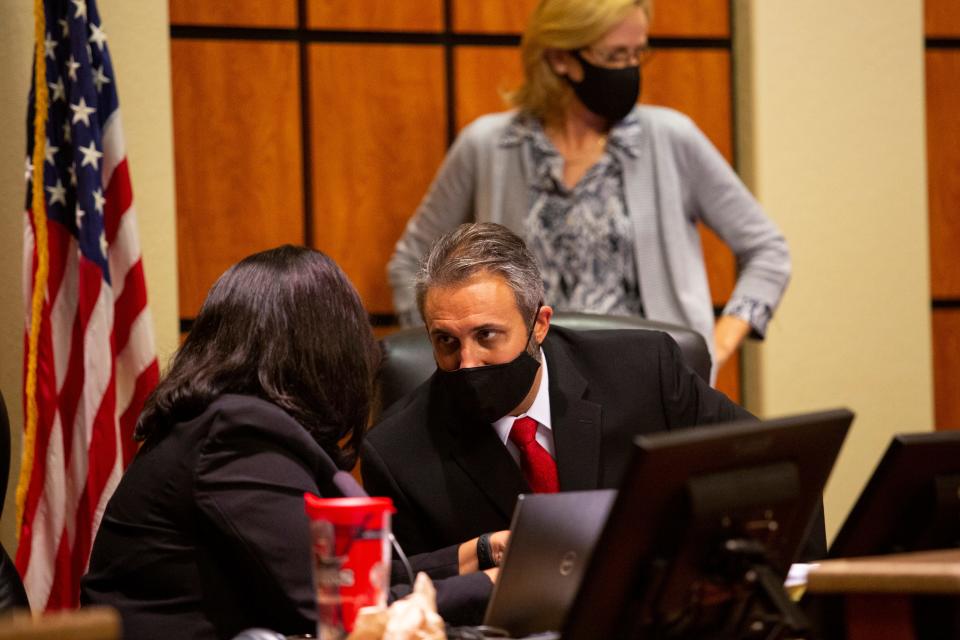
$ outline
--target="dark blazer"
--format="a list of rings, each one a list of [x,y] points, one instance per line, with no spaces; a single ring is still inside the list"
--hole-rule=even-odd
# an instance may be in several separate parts
[[[702,424],[753,418],[749,413],[709,386],[683,362],[678,346],[667,334],[651,331],[573,331],[553,326],[543,345],[548,368],[552,427],[561,490],[584,490],[617,487],[629,461],[634,435]],[[368,435],[363,446],[361,471],[368,493],[392,497],[398,509],[393,528],[403,547],[416,554],[464,541],[480,534],[508,528],[518,494],[530,491],[520,470],[490,425],[462,415],[437,391],[433,377],[395,406]]]
[[[341,495],[330,481],[338,468],[301,425],[276,405],[250,396],[224,395],[217,399],[198,417],[172,425],[146,442],[126,472],[108,504],[93,547],[89,570],[80,587],[83,604],[106,604],[117,608],[121,614],[125,639],[229,638],[250,627],[265,627],[286,634],[316,633],[316,603],[312,575],[311,540],[303,499],[304,491],[327,496]],[[491,588],[489,579],[480,573],[467,579],[441,580],[437,590],[476,617]],[[456,574],[456,548],[426,557],[424,563],[449,574]],[[454,582],[453,588],[440,589],[445,582]]]

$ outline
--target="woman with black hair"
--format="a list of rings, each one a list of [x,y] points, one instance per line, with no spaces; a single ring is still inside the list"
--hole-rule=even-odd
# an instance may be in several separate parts
[[[304,491],[326,496],[341,495],[331,482],[334,472],[354,465],[372,400],[372,380],[380,356],[359,296],[339,267],[322,252],[285,245],[250,256],[227,270],[211,289],[190,332],[166,374],[149,399],[137,425],[136,438],[144,443],[106,507],[80,591],[83,604],[108,604],[120,610],[125,638],[231,638],[245,628],[264,627],[288,634],[315,632],[316,610],[309,529],[303,505]],[[438,583],[440,613],[467,623],[481,614],[492,585],[488,575],[476,573]],[[455,576],[461,572],[457,546],[419,560],[434,577]]]

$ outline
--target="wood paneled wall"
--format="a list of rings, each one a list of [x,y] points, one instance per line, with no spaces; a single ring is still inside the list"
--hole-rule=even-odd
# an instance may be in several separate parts
[[[171,50],[175,89],[173,95],[177,198],[177,220],[180,317],[195,317],[211,284],[227,267],[252,252],[285,243],[302,243],[303,233],[303,183],[300,157],[302,140],[299,112],[299,81],[296,44],[283,42],[186,40],[173,40]],[[288,96],[276,101],[275,96]]]
[[[314,246],[333,257],[355,283],[370,312],[391,313],[391,292],[385,276],[385,265],[412,209],[424,194],[445,153],[444,130],[437,126],[445,121],[444,90],[444,52],[440,46],[375,45],[309,45],[311,108],[315,126],[311,127],[314,160],[312,164],[315,223],[311,240]],[[424,134],[432,122],[434,131]]]
[[[925,0],[927,138],[928,162],[930,258],[935,405],[935,420],[938,428],[960,428],[960,261],[957,257],[960,252],[960,115],[960,4],[954,0]]]
[[[305,243],[325,251],[346,270],[376,322],[389,325],[394,314],[384,267],[406,222],[423,195],[456,132],[478,115],[506,108],[501,93],[520,84],[521,70],[517,46],[523,26],[537,0],[275,0],[269,3],[250,0],[170,0],[177,185],[181,316],[186,326],[196,314],[209,286],[224,269],[246,254],[285,242]],[[729,160],[733,160],[730,0],[656,0],[652,34],[656,53],[644,72],[643,102],[674,107],[690,115]],[[720,309],[732,291],[736,268],[730,252],[707,231],[703,233],[714,305]],[[739,362],[735,361],[721,371],[720,388],[739,400]]]
[[[436,32],[443,29],[443,0],[306,0],[307,26],[312,29],[375,30],[406,32]]]

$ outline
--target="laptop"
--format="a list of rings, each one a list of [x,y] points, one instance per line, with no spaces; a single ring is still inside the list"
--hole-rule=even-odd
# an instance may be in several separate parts
[[[568,610],[578,590],[583,574],[616,495],[615,489],[547,494],[526,494],[519,496],[512,519],[510,540],[484,619],[485,626],[506,630],[514,637],[561,629]]]

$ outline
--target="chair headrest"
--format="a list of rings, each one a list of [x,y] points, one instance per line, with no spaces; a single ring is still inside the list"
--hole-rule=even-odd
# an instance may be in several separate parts
[[[383,357],[378,377],[379,396],[381,409],[385,409],[420,385],[432,374],[436,367],[431,344],[423,325],[399,330],[380,339]],[[711,365],[710,355],[704,338],[694,330],[677,325],[628,316],[613,316],[567,312],[556,312],[550,324],[576,330],[633,329],[664,331],[669,334],[678,344],[686,363],[703,379],[709,381]]]

